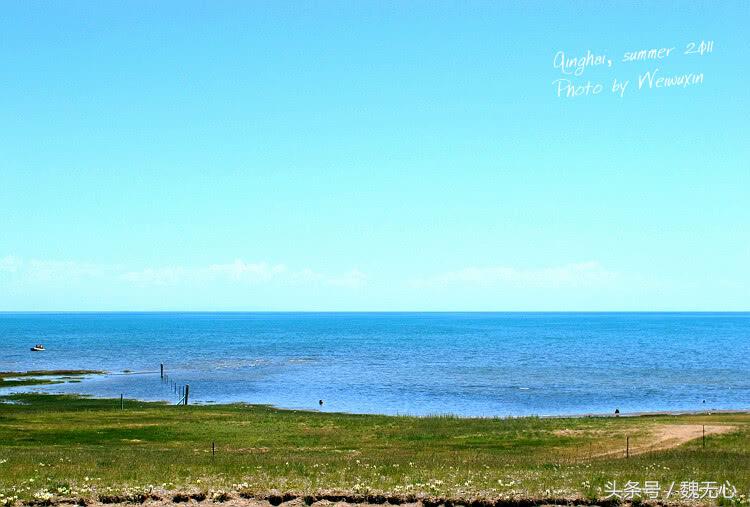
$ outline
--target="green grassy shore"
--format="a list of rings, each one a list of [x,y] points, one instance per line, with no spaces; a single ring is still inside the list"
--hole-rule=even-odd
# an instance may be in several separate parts
[[[192,491],[199,498],[225,499],[225,494],[262,497],[273,491],[303,496],[338,493],[357,495],[390,495],[401,498],[504,499],[580,499],[592,502],[605,498],[607,482],[616,481],[620,488],[628,481],[659,481],[662,488],[685,481],[727,481],[737,488],[737,499],[726,503],[744,503],[750,487],[750,414],[672,415],[621,417],[467,419],[454,417],[413,417],[339,414],[284,410],[252,405],[180,406],[126,400],[123,410],[118,400],[37,394],[17,394],[0,397],[0,503],[51,502],[58,498],[142,498],[155,492]],[[673,446],[661,437],[670,428],[690,425],[731,426],[723,433],[695,439]],[[627,437],[634,455],[624,457]]]
[[[38,371],[14,372],[0,372],[0,388],[39,385],[59,384],[69,382],[79,382],[87,375],[102,374],[105,372],[90,370],[42,370]]]

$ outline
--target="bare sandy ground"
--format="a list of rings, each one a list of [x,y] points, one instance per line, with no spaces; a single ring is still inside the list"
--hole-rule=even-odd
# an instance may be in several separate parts
[[[702,438],[703,434],[703,426],[696,424],[683,424],[677,425],[665,424],[654,426],[645,438],[633,439],[631,440],[629,453],[631,456],[645,453],[673,448],[696,439]],[[724,425],[705,425],[705,436],[727,433],[735,430],[736,426]],[[615,456],[620,455],[625,456],[625,449],[618,449],[611,451],[597,454],[593,457]]]

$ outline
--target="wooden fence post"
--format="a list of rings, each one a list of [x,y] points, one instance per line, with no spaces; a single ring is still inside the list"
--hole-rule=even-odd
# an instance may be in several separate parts
[[[185,387],[184,404],[184,405],[188,405],[189,395],[189,385],[188,383]]]
[[[626,439],[626,458],[629,458],[629,436],[627,436]]]

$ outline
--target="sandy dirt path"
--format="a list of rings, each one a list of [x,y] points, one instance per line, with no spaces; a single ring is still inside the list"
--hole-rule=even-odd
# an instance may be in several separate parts
[[[629,452],[630,456],[656,451],[670,449],[699,438],[703,437],[703,426],[698,424],[655,425],[646,437],[632,438],[630,442],[630,448]],[[735,430],[736,426],[724,425],[705,425],[705,435],[707,436],[727,433]],[[626,452],[624,448],[593,455],[593,457],[621,456],[625,458]]]

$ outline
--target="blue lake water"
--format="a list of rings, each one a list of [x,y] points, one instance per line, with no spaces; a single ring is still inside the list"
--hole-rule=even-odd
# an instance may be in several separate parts
[[[164,363],[167,373],[180,384],[189,383],[193,402],[241,402],[271,404],[280,407],[363,413],[408,414],[451,414],[486,416],[575,414],[672,410],[750,409],[750,313],[195,313],[86,313],[70,314],[0,313],[0,371],[17,371],[51,369],[100,369],[113,373],[78,383],[32,388],[39,391],[79,393],[107,397],[125,397],[176,402],[179,396],[159,380],[159,364]],[[28,348],[42,342],[48,351],[34,354]],[[126,369],[139,374],[120,374]]]

